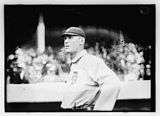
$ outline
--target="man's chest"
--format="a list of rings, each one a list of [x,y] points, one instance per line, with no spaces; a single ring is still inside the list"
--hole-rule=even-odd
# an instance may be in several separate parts
[[[70,70],[69,77],[72,82],[70,83],[75,84],[83,84],[91,80],[88,78],[90,78],[88,73],[88,69],[87,71],[84,67],[85,66],[79,63],[75,63],[77,64],[72,64],[72,67],[71,65]]]
[[[70,69],[69,77],[73,84],[85,84],[94,85],[94,81],[93,81],[96,76],[96,68],[97,70],[96,66],[97,67],[95,62],[92,62],[91,59],[90,61],[88,57],[82,57],[79,61],[71,64]]]

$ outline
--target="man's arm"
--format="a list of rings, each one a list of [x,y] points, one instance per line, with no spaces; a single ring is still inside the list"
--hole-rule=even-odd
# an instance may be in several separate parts
[[[100,60],[98,64],[96,78],[97,76],[97,82],[98,82],[100,86],[100,90],[101,92],[99,97],[95,103],[95,105],[94,110],[98,110],[111,111],[113,108],[115,104],[117,98],[119,94],[121,86],[121,83],[119,79],[115,73],[107,66],[106,65],[103,60]]]

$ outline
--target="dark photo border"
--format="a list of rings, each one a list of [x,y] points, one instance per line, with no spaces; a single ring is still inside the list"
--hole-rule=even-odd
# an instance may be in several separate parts
[[[122,31],[130,38],[131,38],[133,42],[141,44],[141,43],[145,46],[150,44],[152,47],[150,55],[151,57],[151,99],[144,99],[136,100],[138,99],[128,100],[120,100],[116,102],[114,110],[111,112],[156,112],[156,82],[155,73],[156,75],[155,63],[156,59],[155,58],[156,48],[155,50],[156,42],[156,4],[136,4],[128,5],[130,4],[112,5],[103,4],[95,5],[89,5],[91,4],[83,5],[50,5],[48,4],[40,5],[4,5],[4,27],[5,33],[4,31],[5,52],[4,50],[5,56],[5,74],[4,78],[5,82],[5,91],[4,95],[5,101],[5,112],[64,112],[64,111],[60,109],[60,102],[50,102],[44,103],[46,102],[32,103],[7,103],[7,87],[6,89],[7,82],[6,78],[7,74],[7,59],[8,55],[14,52],[17,46],[20,46],[26,43],[31,41],[32,37],[34,40],[34,34],[37,27],[39,14],[43,14],[46,28],[50,29],[54,29],[63,28],[71,26],[90,26],[102,28],[106,28],[111,30]],[[120,108],[127,105],[130,107],[134,108],[134,110],[129,109],[126,107]],[[142,106],[149,108],[149,110],[146,110],[141,107]],[[70,110],[65,112],[75,112]],[[62,43],[57,40],[59,45]],[[85,112],[83,111],[75,111],[78,112]],[[138,108],[138,103],[140,106]],[[107,112],[106,110],[102,112]]]

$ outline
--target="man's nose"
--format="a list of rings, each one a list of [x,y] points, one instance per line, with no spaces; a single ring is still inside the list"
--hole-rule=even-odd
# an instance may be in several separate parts
[[[69,38],[67,36],[64,42],[64,43],[68,43],[69,42]]]

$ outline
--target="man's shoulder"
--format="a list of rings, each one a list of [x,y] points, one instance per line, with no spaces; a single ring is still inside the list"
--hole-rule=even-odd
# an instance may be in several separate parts
[[[97,56],[87,53],[86,58],[86,60],[93,63],[97,63],[103,61],[103,59]]]

